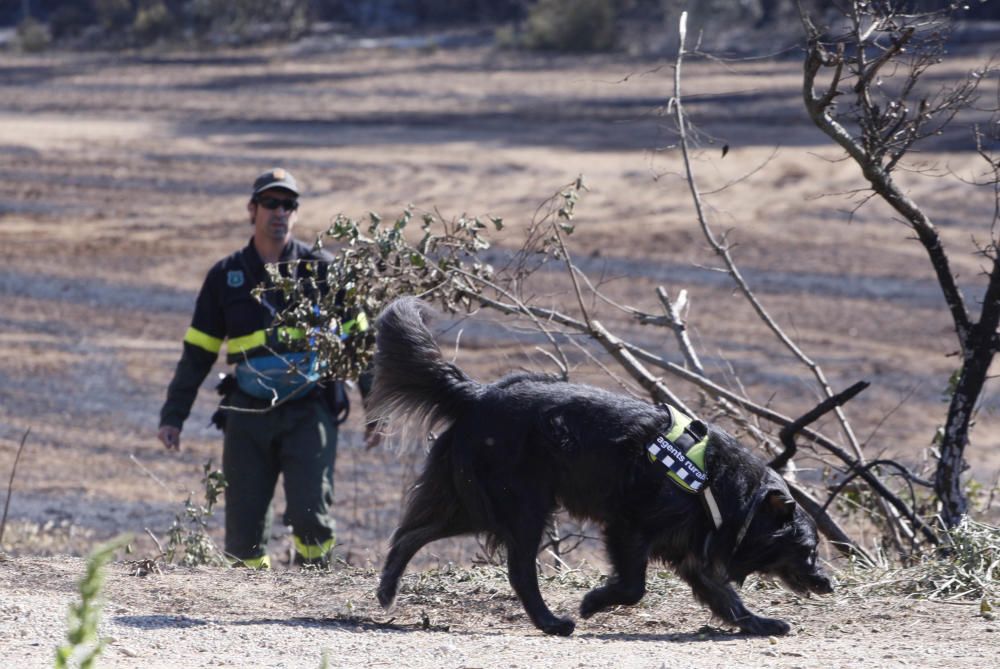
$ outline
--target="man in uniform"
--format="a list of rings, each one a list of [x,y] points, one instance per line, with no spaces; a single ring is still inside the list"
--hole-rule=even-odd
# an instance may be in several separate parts
[[[305,335],[293,329],[272,327],[274,317],[284,306],[280,290],[265,291],[260,301],[250,292],[261,283],[268,284],[265,264],[278,262],[283,274],[306,278],[313,273],[322,286],[330,256],[291,237],[298,215],[299,188],[291,173],[278,167],[260,175],[254,182],[247,209],[254,233],[248,245],[212,266],[198,295],[192,322],[184,338],[183,351],[161,411],[158,438],[168,450],[179,450],[182,424],[188,416],[198,390],[226,339],[227,361],[236,366],[237,387],[226,395],[224,415],[223,472],[227,482],[225,493],[225,552],[235,563],[261,569],[271,566],[266,547],[270,531],[270,506],[279,473],[283,474],[287,508],[284,522],[292,527],[297,564],[327,565],[334,542],[334,523],[330,513],[338,429],[330,406],[328,389],[316,382],[314,355],[292,351],[289,342]],[[361,329],[368,327],[362,316],[353,325]]]

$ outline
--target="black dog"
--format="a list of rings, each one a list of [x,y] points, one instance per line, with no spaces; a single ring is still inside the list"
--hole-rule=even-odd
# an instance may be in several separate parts
[[[417,299],[403,298],[388,306],[378,319],[375,383],[368,410],[383,420],[416,419],[423,427],[450,424],[433,444],[424,469],[408,497],[403,518],[392,539],[376,596],[385,608],[394,601],[401,576],[413,555],[428,542],[450,536],[479,533],[506,550],[509,580],[532,622],[545,633],[567,635],[574,631],[574,620],[555,616],[544,603],[537,584],[536,555],[547,523],[558,504],[575,517],[592,519],[601,525],[614,575],[584,597],[579,612],[584,619],[613,606],[635,604],[644,596],[647,564],[651,557],[669,563],[716,616],[748,633],[768,635],[788,633],[788,623],[751,614],[733,587],[754,571],[777,576],[797,592],[830,593],[833,586],[816,561],[817,536],[814,521],[794,503],[783,480],[723,430],[708,426],[705,466],[716,505],[718,527],[699,496],[685,490],[669,478],[663,465],[648,458],[646,448],[670,424],[673,414],[667,409],[584,385],[573,385],[543,375],[515,374],[489,385],[476,382],[445,360],[421,316],[429,309]]]

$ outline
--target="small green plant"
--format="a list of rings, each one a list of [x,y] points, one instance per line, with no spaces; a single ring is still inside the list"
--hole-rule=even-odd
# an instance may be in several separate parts
[[[131,538],[126,535],[97,546],[90,554],[87,560],[85,575],[79,583],[80,602],[70,605],[66,643],[56,648],[55,669],[62,669],[72,666],[78,666],[82,669],[88,669],[95,666],[96,660],[104,648],[106,641],[98,636],[98,628],[103,603],[102,592],[104,581],[103,567],[113,559],[115,551],[127,545]]]
[[[190,494],[185,502],[183,512],[176,515],[174,521],[168,531],[168,543],[163,553],[167,562],[175,562],[185,566],[209,565],[224,566],[227,562],[224,556],[210,536],[209,525],[215,506],[226,487],[227,483],[222,471],[212,469],[212,462],[208,461],[203,467],[204,476],[201,481],[204,492],[204,504],[195,504]]]

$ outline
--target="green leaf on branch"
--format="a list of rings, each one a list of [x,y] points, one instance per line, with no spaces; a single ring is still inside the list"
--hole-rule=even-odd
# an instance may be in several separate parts
[[[429,211],[420,215],[422,234],[414,244],[404,232],[415,213],[408,207],[396,218],[393,226],[381,226],[382,217],[371,211],[364,223],[339,214],[316,245],[332,254],[332,261],[309,261],[316,271],[306,273],[288,265],[268,265],[268,287],[256,287],[253,292],[258,301],[278,290],[284,298],[273,327],[279,332],[295,331],[295,336],[285,336],[281,344],[289,348],[315,351],[318,368],[326,378],[354,379],[370,366],[375,340],[373,320],[389,302],[402,295],[417,295],[448,313],[473,310],[481,306],[477,296],[498,290],[497,277],[493,265],[480,255],[492,246],[487,233],[504,229],[503,219],[491,216],[477,217],[462,216],[449,220]],[[559,251],[558,240],[537,233],[539,227],[567,219],[579,198],[578,181],[551,198],[549,213],[540,223],[529,226],[522,257],[551,257]],[[560,228],[569,235],[573,226],[561,221]],[[355,327],[367,319],[369,328]],[[503,281],[521,280],[513,277]]]

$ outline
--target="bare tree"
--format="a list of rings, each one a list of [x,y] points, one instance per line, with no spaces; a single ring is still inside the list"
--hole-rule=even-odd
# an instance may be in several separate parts
[[[842,7],[844,21],[842,31],[832,36],[825,35],[804,10],[801,14],[807,37],[803,92],[805,105],[813,122],[857,164],[872,193],[892,207],[925,249],[951,315],[960,351],[961,365],[954,378],[950,402],[939,440],[939,455],[934,486],[944,524],[954,528],[969,509],[961,478],[966,466],[964,459],[974,413],[998,344],[997,327],[1000,320],[1000,255],[997,251],[996,213],[989,229],[990,240],[978,250],[989,264],[984,270],[987,280],[977,316],[971,314],[954,274],[939,233],[926,210],[908,196],[894,179],[909,151],[923,140],[940,134],[959,113],[971,107],[986,70],[974,72],[956,85],[929,91],[923,76],[942,59],[954,7],[940,11],[914,14],[901,11],[903,3],[854,0]],[[981,152],[991,166],[995,185],[997,163],[980,144]]]

